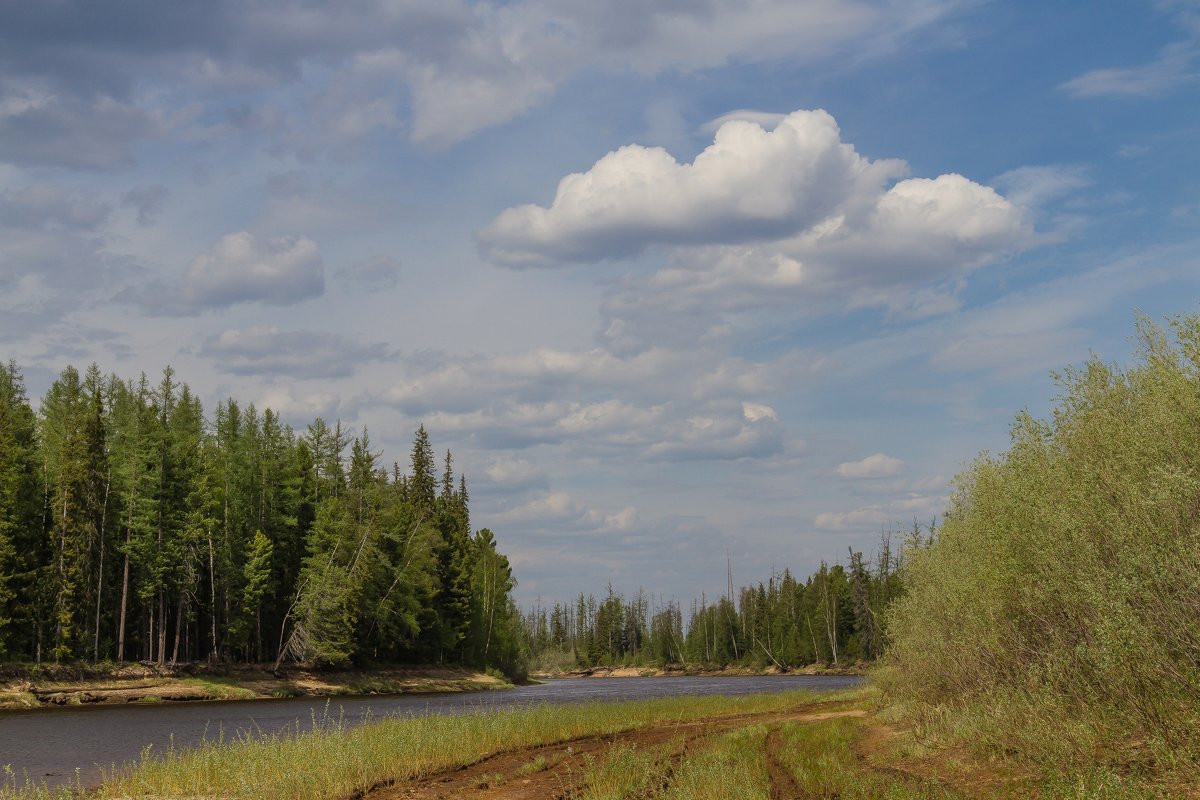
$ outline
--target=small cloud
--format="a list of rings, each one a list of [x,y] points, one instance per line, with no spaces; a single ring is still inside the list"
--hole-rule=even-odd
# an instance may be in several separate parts
[[[1017,205],[1029,208],[1037,208],[1092,184],[1092,180],[1088,177],[1086,168],[1078,165],[1046,165],[1044,166],[1027,166],[1008,171],[995,178],[994,182],[1005,191],[1006,198]]]
[[[506,492],[517,492],[533,489],[548,489],[550,480],[544,470],[524,458],[508,456],[501,456],[492,460],[485,469],[483,479],[476,482],[476,486],[482,486],[485,491]]]
[[[853,480],[896,476],[904,466],[904,461],[881,453],[876,453],[859,461],[843,463],[837,466],[836,472],[841,478]]]
[[[282,331],[272,326],[252,326],[247,329],[227,329],[205,342],[199,353],[214,360],[217,369],[229,373],[245,375],[287,375],[298,378],[350,377],[363,363],[384,359],[390,354],[385,344],[360,344],[337,334],[306,331]]]
[[[325,392],[300,393],[295,391],[295,386],[270,387],[259,395],[256,405],[260,409],[270,409],[278,414],[282,419],[296,427],[305,425],[319,416],[326,419],[336,419],[340,401],[339,395]]]
[[[766,405],[755,403],[743,402],[743,415],[746,421],[752,423],[767,420],[778,421],[778,417],[774,409]]]
[[[756,111],[743,109],[726,113],[705,124],[701,129],[704,133],[713,134],[726,123],[732,121],[745,121],[753,123],[767,130],[773,130],[788,115],[783,113]]]
[[[554,492],[534,499],[520,506],[496,514],[494,518],[507,524],[519,524],[538,530],[557,532],[566,531],[589,532],[603,532],[610,531],[623,532],[631,530],[638,522],[638,513],[635,507],[627,507],[615,512],[604,511],[583,504],[566,492]]]
[[[245,231],[224,235],[209,251],[195,258],[188,268],[184,280],[184,298],[195,307],[222,307],[244,302],[256,301],[274,305],[289,305],[324,294],[324,267],[316,242],[302,236],[264,238]]]
[[[1063,83],[1059,88],[1077,98],[1109,97],[1150,97],[1163,95],[1181,86],[1200,80],[1200,72],[1194,66],[1198,53],[1196,45],[1190,42],[1179,42],[1164,48],[1159,58],[1147,64],[1128,68],[1107,68],[1093,70]]]

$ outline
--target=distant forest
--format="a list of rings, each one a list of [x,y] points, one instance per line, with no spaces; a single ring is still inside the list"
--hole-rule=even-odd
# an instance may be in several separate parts
[[[520,669],[525,651],[510,566],[489,530],[471,531],[466,478],[454,474],[449,450],[440,465],[423,426],[415,434],[408,469],[382,467],[365,430],[355,437],[319,418],[298,435],[272,412],[226,400],[208,418],[199,400],[168,366],[157,384],[67,367],[49,388],[36,413],[29,403],[18,366],[0,364],[0,659],[8,661],[135,660],[162,663],[199,660],[258,662],[292,659],[325,664],[413,661],[494,666],[510,672]]]
[[[534,669],[551,670],[571,667],[672,665],[707,667],[740,666],[788,670],[817,663],[841,666],[878,659],[887,645],[887,607],[902,594],[900,571],[904,554],[936,540],[934,525],[924,528],[915,522],[901,550],[892,548],[892,533],[884,532],[873,563],[851,549],[846,566],[821,564],[819,571],[800,582],[787,569],[763,583],[734,590],[731,576],[726,594],[710,600],[703,595],[689,603],[686,625],[682,606],[676,601],[658,602],[641,590],[628,598],[609,589],[604,598],[580,595],[574,602],[534,607],[522,615]]]

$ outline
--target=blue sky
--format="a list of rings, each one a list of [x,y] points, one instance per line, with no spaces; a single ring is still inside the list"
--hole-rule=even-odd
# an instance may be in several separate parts
[[[1200,279],[1200,5],[1193,1],[1077,3],[772,0],[589,3],[579,0],[305,3],[267,0],[196,5],[149,2],[8,4],[0,12],[0,352],[20,363],[35,398],[68,362],[133,376],[172,364],[210,406],[226,395],[274,408],[300,430],[317,414],[369,430],[385,461],[405,458],[414,428],[424,421],[437,448],[451,447],[472,488],[474,524],[491,527],[515,563],[523,603],[615,588],[681,599],[723,591],[727,551],[739,583],[788,567],[802,574],[877,542],[881,529],[929,520],[942,509],[953,475],[982,449],[1003,450],[1016,411],[1046,413],[1055,390],[1050,371],[1090,357],[1128,362],[1136,310],[1157,318],[1195,311]]]

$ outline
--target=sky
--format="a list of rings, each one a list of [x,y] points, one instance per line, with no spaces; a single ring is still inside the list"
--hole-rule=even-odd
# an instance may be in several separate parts
[[[1050,3],[953,0],[438,0],[119,2],[0,3],[0,357],[16,360],[36,401],[67,364],[153,379],[169,363],[211,409],[226,396],[274,409],[299,432],[317,415],[368,433],[384,464],[405,460],[419,423],[467,476],[475,527],[491,527],[513,564],[523,605],[614,589],[684,602],[725,591],[727,561],[739,586],[789,569],[800,575],[876,547],[882,531],[929,523],[943,510],[955,476],[982,451],[1003,452],[1016,413],[1049,414],[1057,388],[1051,373],[1090,358],[1129,364],[1136,318],[1196,313],[1200,281],[1200,1]]]

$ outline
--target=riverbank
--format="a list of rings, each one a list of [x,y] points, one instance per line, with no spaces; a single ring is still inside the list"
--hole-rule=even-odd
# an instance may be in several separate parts
[[[757,668],[740,666],[722,667],[710,667],[695,665],[670,664],[663,667],[649,666],[603,666],[553,671],[541,671],[532,673],[531,677],[538,679],[575,678],[674,677],[719,677],[742,676],[799,675],[828,676],[866,676],[866,665],[858,663],[850,666],[831,667],[820,665],[810,665],[792,670],[784,670],[777,667]]]
[[[336,719],[308,733],[239,738],[152,754],[147,750],[137,763],[107,774],[101,784],[51,787],[13,777],[0,786],[0,800],[69,800],[85,789],[96,800],[132,797],[251,797],[263,800],[332,800],[349,797],[377,800],[460,797],[518,800],[560,796],[589,800],[642,797],[704,800],[736,794],[750,798],[820,797],[967,800],[1006,798],[1069,800],[1195,797],[1198,786],[1192,776],[1146,776],[1099,771],[1044,773],[1016,756],[928,746],[915,730],[883,708],[877,689],[832,693],[786,692],[764,695],[689,697],[497,709],[490,713],[389,717],[350,729]]]
[[[80,665],[6,666],[0,669],[0,710],[43,708],[83,705],[153,704],[186,701],[245,700],[296,697],[315,697],[413,693],[466,692],[509,688],[513,685],[501,676],[461,668],[430,666],[403,666],[364,670],[321,670],[290,666],[273,673],[267,665],[225,665],[189,664],[176,667],[125,663],[121,665]]]

